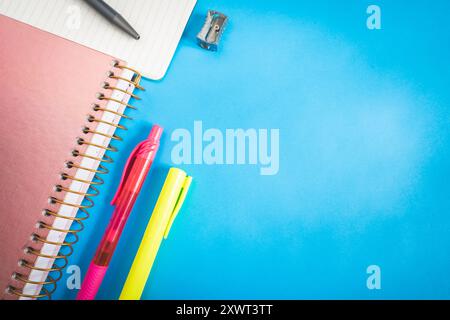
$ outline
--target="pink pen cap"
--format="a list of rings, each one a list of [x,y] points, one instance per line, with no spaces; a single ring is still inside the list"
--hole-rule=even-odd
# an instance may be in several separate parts
[[[145,158],[150,155],[150,161],[153,161],[156,154],[156,152],[151,152],[157,150],[159,146],[160,140],[161,137],[163,132],[163,128],[158,125],[154,125],[151,130],[148,137],[140,146],[134,155],[136,157],[140,157]]]
[[[143,141],[137,145],[130,155],[125,165],[125,168],[123,172],[119,186],[116,193],[111,202],[112,205],[116,205],[120,197],[123,192],[124,186],[128,180],[131,168],[135,162],[136,159],[147,162],[151,165],[153,162],[160,144],[160,139],[162,135],[163,131],[162,127],[158,125],[154,125],[151,130],[148,137]]]
[[[152,141],[150,142],[155,142],[159,143],[161,137],[163,132],[163,128],[158,125],[154,125],[152,128],[150,134],[149,132],[148,140]]]

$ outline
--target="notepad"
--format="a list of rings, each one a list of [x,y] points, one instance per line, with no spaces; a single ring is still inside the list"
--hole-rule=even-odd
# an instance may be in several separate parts
[[[0,14],[0,86],[3,90],[0,99],[2,110],[2,124],[0,128],[0,188],[0,299],[26,299],[50,296],[60,278],[77,239],[99,192],[103,179],[113,165],[113,154],[119,150],[118,145],[125,140],[122,135],[132,124],[125,126],[119,122],[131,112],[139,112],[131,104],[130,97],[139,94],[141,76],[124,61],[35,28]]]
[[[36,27],[113,56],[120,57],[143,72],[144,76],[154,80],[159,80],[165,75],[188,20],[196,3],[196,0],[112,0],[105,1],[122,15],[138,32],[141,36],[140,40],[134,39],[116,27],[112,25],[82,0],[1,0],[0,5],[0,13]]]

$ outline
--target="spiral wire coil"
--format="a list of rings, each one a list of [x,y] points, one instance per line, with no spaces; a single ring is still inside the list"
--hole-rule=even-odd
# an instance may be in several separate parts
[[[94,174],[93,179],[89,181],[77,178],[66,173],[61,174],[60,179],[80,182],[90,186],[85,193],[77,191],[58,185],[54,187],[55,192],[78,194],[84,198],[81,204],[68,203],[61,199],[54,197],[49,198],[49,203],[68,206],[78,209],[77,215],[73,217],[61,215],[55,210],[43,209],[43,216],[64,219],[73,224],[70,230],[56,228],[42,221],[38,221],[38,228],[50,231],[55,231],[66,234],[65,240],[61,242],[52,242],[36,233],[31,234],[32,242],[42,245],[46,244],[61,247],[57,255],[48,255],[41,253],[39,249],[29,246],[24,249],[25,254],[36,258],[40,257],[54,260],[53,265],[48,268],[35,267],[34,263],[25,259],[18,260],[18,265],[31,271],[35,270],[49,273],[44,281],[31,281],[27,275],[17,272],[12,273],[12,279],[20,282],[24,285],[29,284],[40,285],[42,289],[38,294],[24,294],[21,289],[11,285],[6,289],[8,293],[19,297],[35,299],[40,298],[46,298],[51,299],[51,295],[57,289],[57,283],[63,276],[62,270],[68,265],[68,258],[73,252],[73,245],[79,241],[78,233],[84,229],[84,221],[90,217],[88,209],[94,206],[93,197],[99,195],[99,191],[96,186],[102,185],[104,182],[100,175],[108,174],[109,170],[102,163],[112,163],[113,159],[106,154],[101,158],[82,153],[75,148],[72,152],[72,157],[85,157],[100,162],[97,169],[86,168],[76,164],[72,161],[67,161],[65,165],[68,170],[74,168],[88,171]],[[115,80],[121,80],[133,85],[135,89],[146,90],[139,84],[142,76],[138,71],[114,61],[114,67],[121,69],[127,69],[135,74],[131,80],[115,75],[113,71],[109,71],[108,78]],[[111,152],[116,152],[119,150],[111,145],[105,146],[92,143],[82,138],[78,138],[76,143],[81,146],[93,146]],[[81,129],[83,134],[97,134],[115,141],[123,141],[119,135],[110,135],[93,130],[87,125]],[[125,126],[102,120],[90,114],[86,120],[90,123],[103,123],[121,130],[128,130]],[[103,82],[103,89],[113,91],[119,91],[126,94],[135,99],[140,100],[138,96],[125,90],[112,86],[107,82]],[[117,102],[126,108],[136,109],[134,106],[116,99],[110,98],[99,92],[96,99]],[[108,112],[126,119],[133,119],[121,113],[106,109],[94,104],[92,109],[96,112]]]

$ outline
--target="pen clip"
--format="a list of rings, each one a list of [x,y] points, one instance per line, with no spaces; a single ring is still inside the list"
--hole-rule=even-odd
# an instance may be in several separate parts
[[[141,147],[141,146],[147,142],[147,140],[144,140],[136,146],[130,155],[126,163],[125,168],[122,175],[121,180],[116,193],[114,197],[111,202],[111,205],[116,205],[118,200],[119,199],[126,181],[129,175],[131,169],[133,165],[136,158],[136,155]]]
[[[187,175],[184,182],[178,198],[176,202],[169,220],[164,233],[164,239],[167,239],[169,232],[174,221],[183,204],[192,181],[192,177],[188,176]]]

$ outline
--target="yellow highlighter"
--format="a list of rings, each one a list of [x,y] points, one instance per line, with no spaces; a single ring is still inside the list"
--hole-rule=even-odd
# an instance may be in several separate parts
[[[167,239],[168,233],[182,205],[188,191],[192,178],[183,171],[176,168],[171,168],[168,174],[156,204],[131,268],[119,298],[121,300],[139,300],[141,296],[163,238]]]

